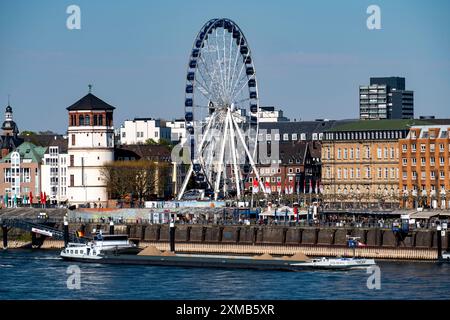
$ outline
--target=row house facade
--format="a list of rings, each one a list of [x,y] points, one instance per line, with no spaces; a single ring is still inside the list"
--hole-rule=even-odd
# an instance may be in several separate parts
[[[399,141],[401,153],[401,160],[399,164],[399,169],[401,173],[401,177],[399,180],[399,187],[402,197],[401,205],[405,208],[427,207],[438,209],[450,209],[450,125],[425,125],[423,126],[412,126],[407,136]]]
[[[291,194],[320,193],[320,158],[314,157],[320,152],[318,143],[300,141],[296,142],[279,143],[279,156],[265,163],[261,161],[257,164],[257,168],[260,178],[265,186],[268,186],[271,194]],[[249,177],[245,184],[245,188],[250,192],[252,192],[253,181],[257,178],[253,172]]]
[[[399,140],[405,138],[408,133],[409,120],[380,120],[369,123],[362,121],[341,126],[325,133],[322,148],[322,179],[324,187],[324,202],[331,207],[339,206],[346,207],[397,207],[399,203],[399,161],[400,157],[399,150]]]

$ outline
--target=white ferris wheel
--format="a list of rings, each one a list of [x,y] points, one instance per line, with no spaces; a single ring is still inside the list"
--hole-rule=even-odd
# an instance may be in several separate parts
[[[189,181],[193,175],[197,184],[203,189],[211,190],[216,200],[219,196],[241,198],[244,194],[244,185],[252,171],[258,182],[258,189],[264,192],[264,187],[255,166],[258,132],[259,99],[255,68],[248,42],[240,28],[232,20],[220,18],[210,20],[202,27],[195,40],[189,57],[185,90],[185,116],[187,135],[186,143],[190,148],[190,164],[186,177],[178,194],[178,199],[182,199]]]

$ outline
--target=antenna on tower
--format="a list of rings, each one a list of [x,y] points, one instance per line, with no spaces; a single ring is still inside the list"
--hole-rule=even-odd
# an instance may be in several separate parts
[[[93,85],[91,84],[88,85],[89,91],[89,93],[91,93]]]
[[[10,94],[8,94],[8,106],[10,106]]]

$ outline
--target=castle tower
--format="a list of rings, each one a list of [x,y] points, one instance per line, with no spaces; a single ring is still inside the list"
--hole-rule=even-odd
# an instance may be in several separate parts
[[[89,86],[89,93],[71,106],[67,108],[69,115],[68,138],[68,153],[69,157],[68,172],[68,201],[70,205],[74,205],[89,204],[92,208],[93,204],[106,206],[108,198],[107,189],[102,174],[102,168],[105,163],[110,162],[114,160],[114,141],[113,110],[116,108],[108,104],[91,93],[91,86]]]

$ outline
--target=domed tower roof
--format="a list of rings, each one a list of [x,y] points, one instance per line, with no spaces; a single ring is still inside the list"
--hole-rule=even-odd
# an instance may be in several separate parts
[[[8,105],[5,110],[5,120],[2,125],[2,128],[4,135],[12,135],[16,136],[19,132],[18,126],[17,125],[13,120],[12,114],[13,112],[12,108],[8,103]]]

